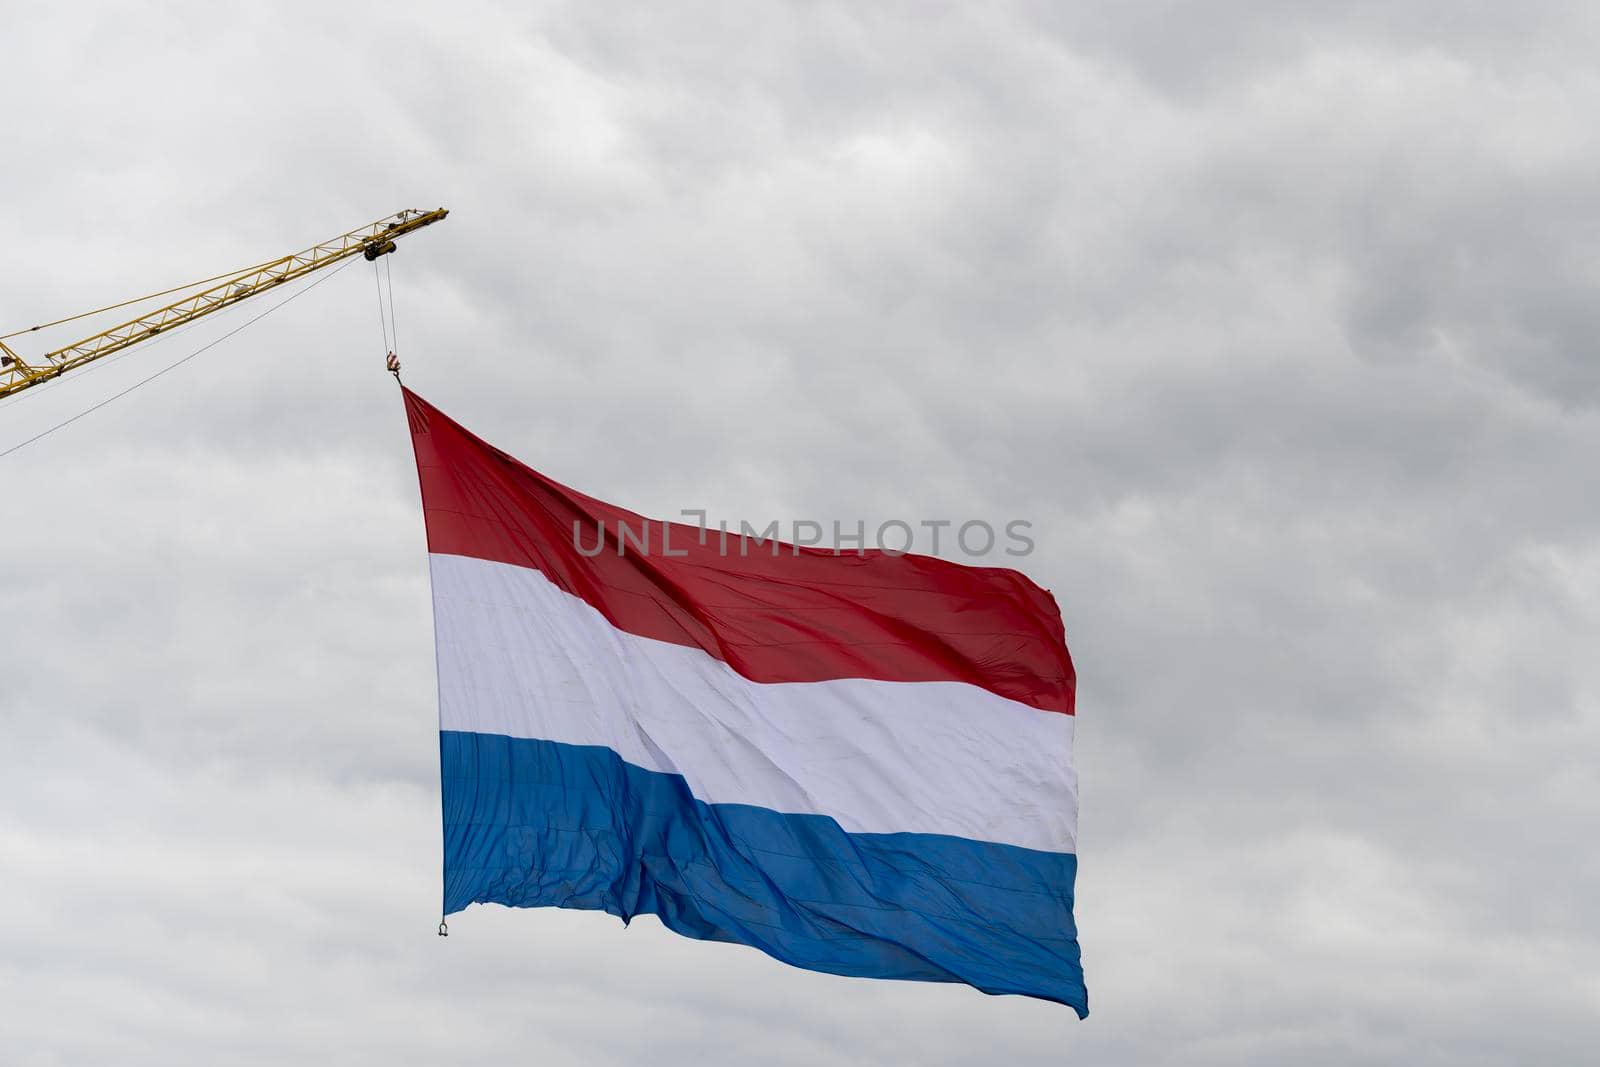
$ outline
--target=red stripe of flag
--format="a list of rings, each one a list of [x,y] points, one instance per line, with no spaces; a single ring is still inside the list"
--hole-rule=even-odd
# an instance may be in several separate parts
[[[742,555],[740,538],[730,533],[724,550],[718,531],[650,520],[564,487],[478,438],[407,389],[405,395],[418,465],[430,552],[465,556],[537,569],[561,589],[588,602],[619,629],[636,635],[701,649],[752,681],[768,683],[858,678],[903,682],[951,681],[968,683],[1042,710],[1073,714],[1075,677],[1058,608],[1050,594],[1014,570],[965,566],[928,556],[814,548],[752,539]],[[603,520],[604,548],[590,557],[598,543]]]

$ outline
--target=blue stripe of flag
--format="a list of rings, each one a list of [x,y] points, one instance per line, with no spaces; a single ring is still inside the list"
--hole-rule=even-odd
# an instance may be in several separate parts
[[[1072,909],[1076,856],[940,835],[848,833],[832,818],[733,804],[708,805],[693,797],[683,777],[628,765],[611,749],[448,730],[441,734],[445,852],[445,913],[454,913],[474,902],[602,910],[626,919],[655,913],[666,927],[689,937],[747,944],[795,966],[845,975],[968,983],[988,993],[1015,993],[1058,1001],[1088,1014]]]

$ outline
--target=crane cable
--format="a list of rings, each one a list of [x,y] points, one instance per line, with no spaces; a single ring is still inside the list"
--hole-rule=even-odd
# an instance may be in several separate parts
[[[380,326],[386,356],[396,356],[398,347],[397,330],[395,326],[395,304],[392,279],[392,270],[387,257],[384,257],[384,265],[381,271],[377,260],[373,261],[374,275],[377,291]],[[387,280],[387,296],[385,292]]]
[[[82,411],[0,452],[1,459],[102,408],[186,363],[240,332],[330,279],[355,261],[349,260],[275,304],[185,356]]]
[[[398,334],[395,322],[395,301],[392,278],[392,257],[384,257],[384,264],[385,273],[388,284],[389,296],[390,332],[393,349],[397,354],[398,348]]]

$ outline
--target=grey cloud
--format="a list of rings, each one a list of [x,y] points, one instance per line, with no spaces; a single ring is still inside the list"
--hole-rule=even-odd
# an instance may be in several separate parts
[[[304,244],[403,206],[450,206],[449,221],[406,240],[392,263],[407,382],[491,441],[581,489],[663,518],[693,506],[725,518],[1030,517],[1040,546],[1024,567],[1060,599],[1081,677],[1082,928],[1093,1016],[953,988],[834,979],[593,915],[472,909],[434,938],[438,861],[432,651],[423,538],[404,422],[382,364],[372,269],[362,262],[160,381],[0,462],[0,617],[12,651],[0,687],[0,867],[0,991],[8,1062],[275,1063],[306,1057],[401,1063],[509,1056],[566,1062],[1117,1063],[1580,1063],[1598,1038],[1596,776],[1600,546],[1589,468],[1600,443],[1593,336],[1594,20],[1586,5],[878,5],[470,5],[443,11],[352,4],[268,10],[17,8],[24,46],[0,74],[11,101],[0,322],[21,326]],[[109,396],[255,313],[242,309],[0,407],[0,449]]]

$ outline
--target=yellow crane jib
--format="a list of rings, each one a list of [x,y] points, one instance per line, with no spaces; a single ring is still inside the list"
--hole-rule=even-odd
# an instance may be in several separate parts
[[[370,262],[396,250],[396,239],[445,218],[448,213],[443,207],[429,211],[405,210],[290,255],[224,275],[97,310],[106,311],[215,282],[178,301],[27,361],[5,343],[7,339],[96,313],[91,311],[0,337],[0,399],[172,329],[358,254]]]

